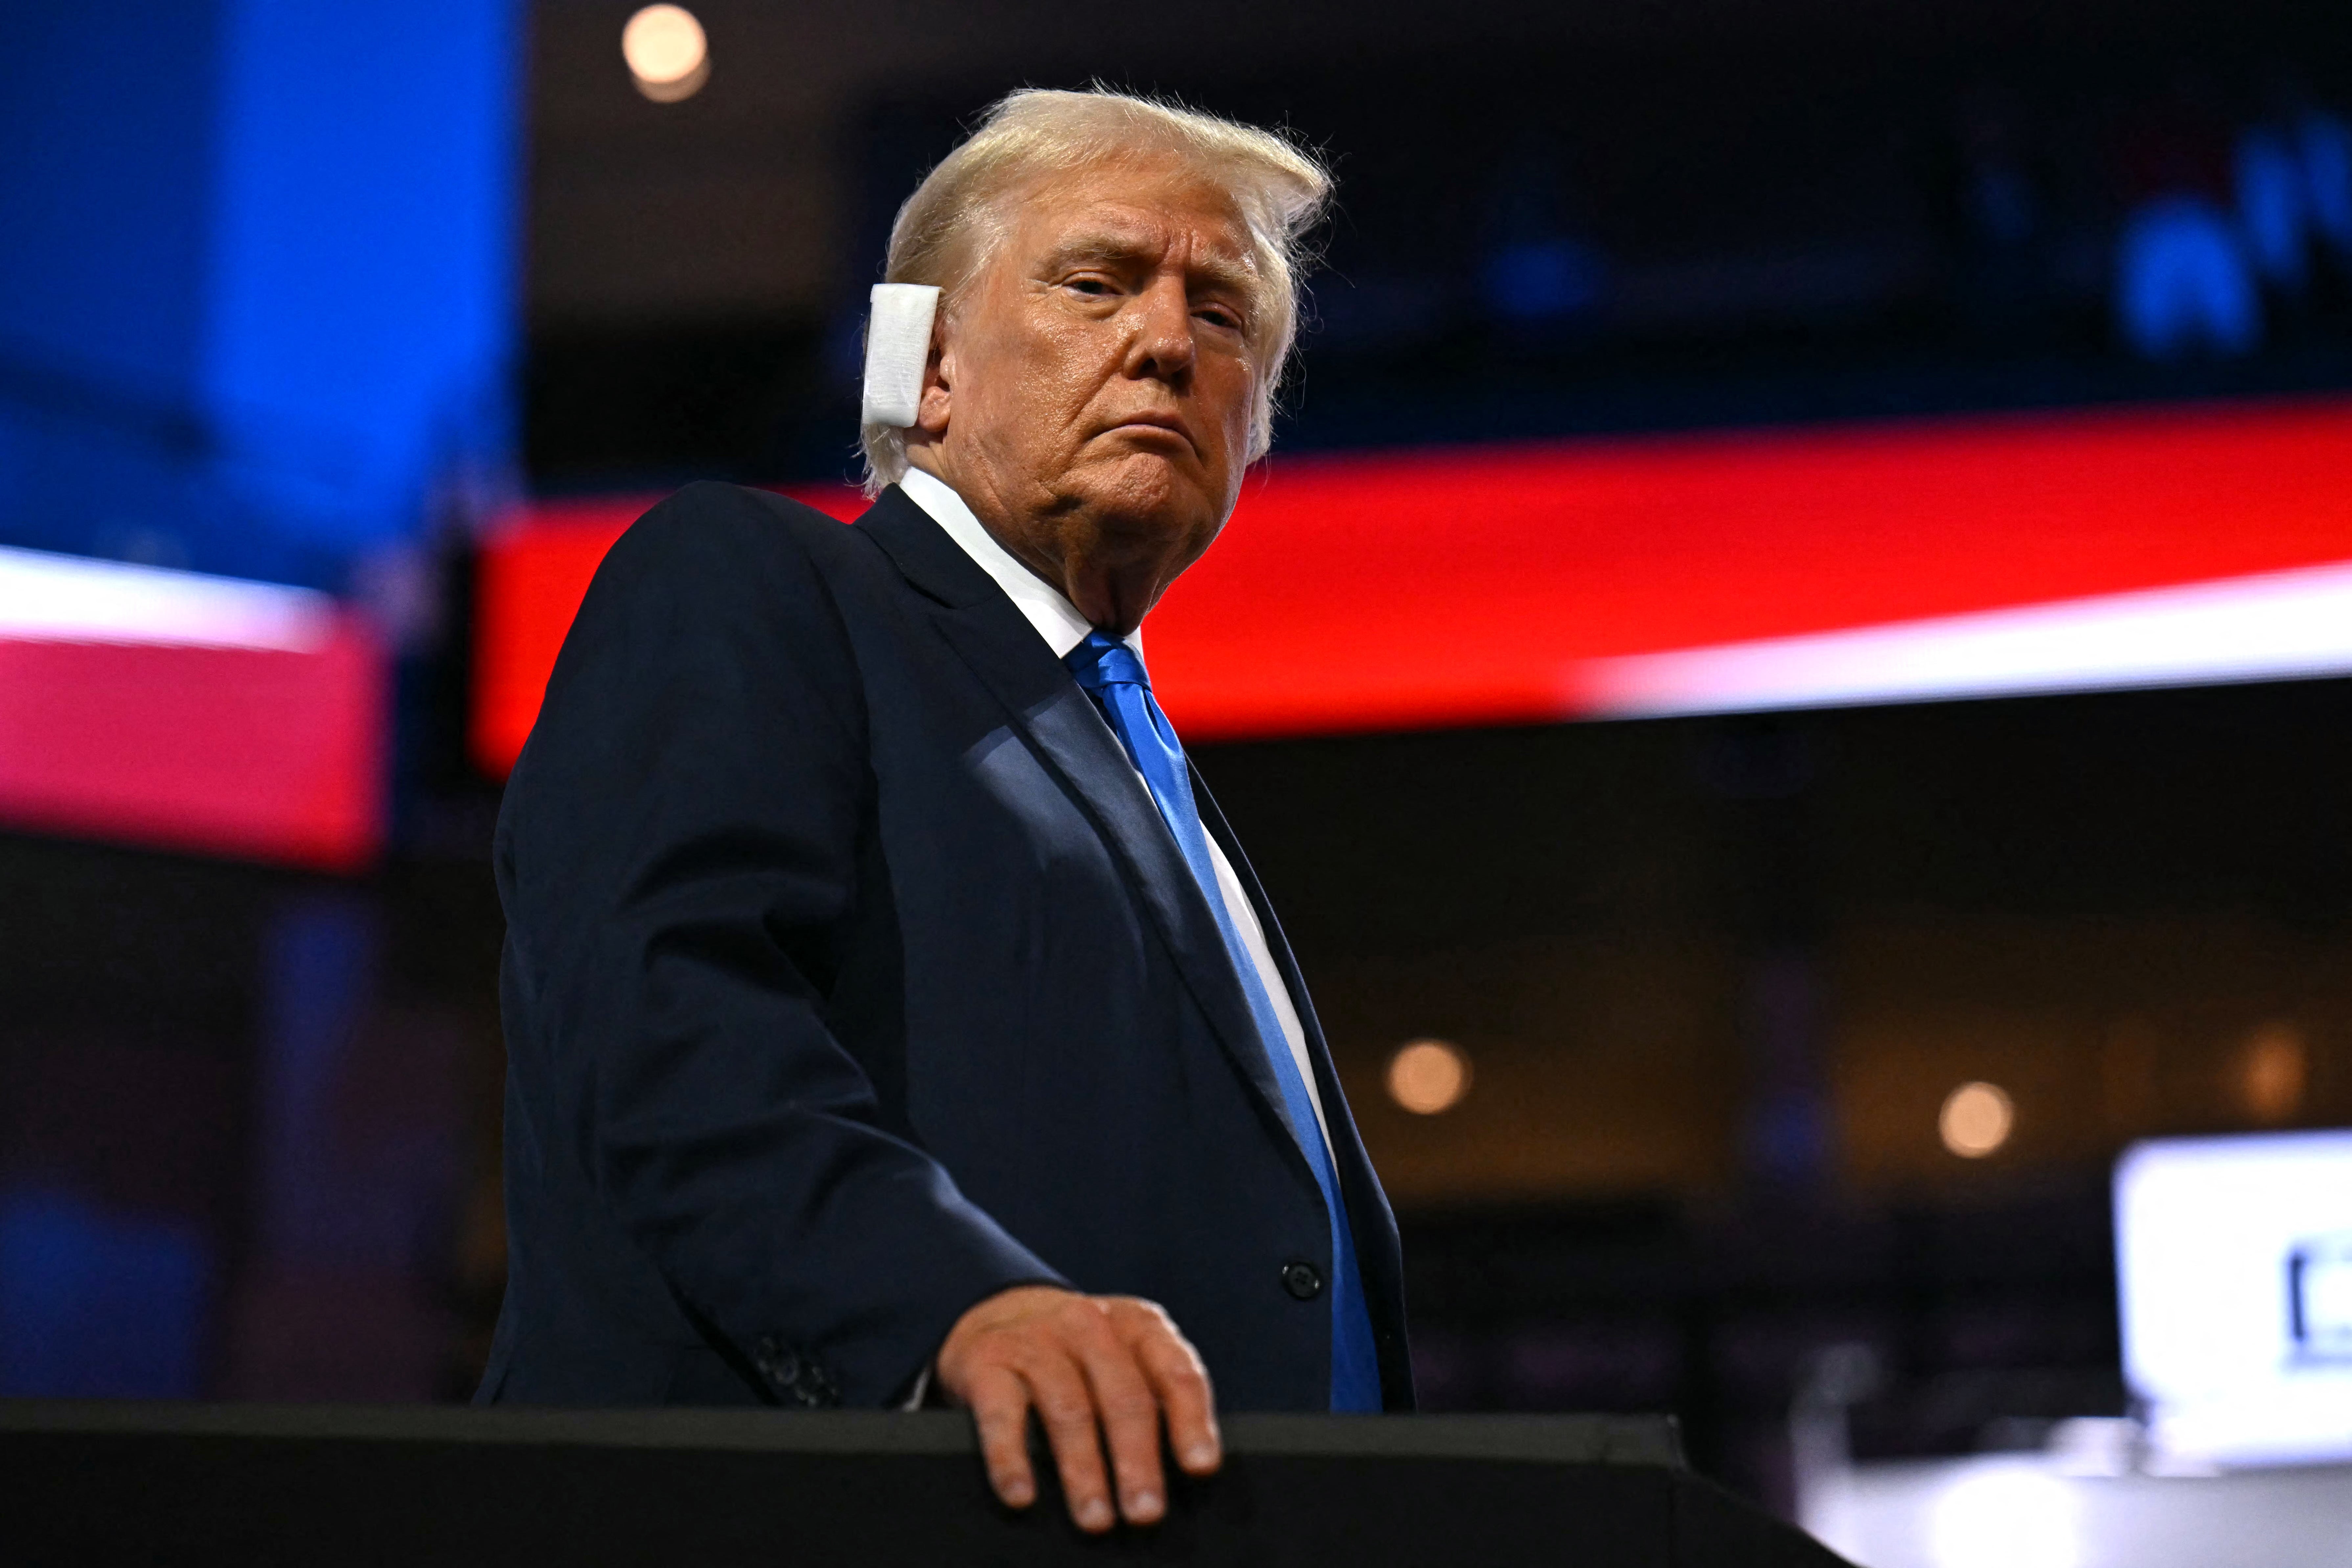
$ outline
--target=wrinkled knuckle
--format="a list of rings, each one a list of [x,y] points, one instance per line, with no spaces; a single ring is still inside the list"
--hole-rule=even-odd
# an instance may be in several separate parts
[[[1186,1371],[1169,1373],[1163,1381],[1171,1408],[1181,1407],[1190,1412],[1213,1405],[1208,1382],[1203,1378]]]
[[[1064,1348],[1093,1345],[1104,1331],[1104,1320],[1091,1310],[1081,1310],[1057,1320],[1054,1326],[1051,1342]]]
[[[1009,1348],[1003,1363],[1007,1373],[1015,1378],[1027,1378],[1034,1381],[1041,1375],[1048,1374],[1060,1359],[1057,1342],[1052,1336],[1042,1335],[1024,1339]]]
[[[1052,1395],[1040,1402],[1039,1410],[1045,1420],[1055,1426],[1067,1426],[1091,1423],[1094,1413],[1090,1403],[1082,1396],[1068,1394]]]
[[[1196,1352],[1185,1342],[1176,1339],[1154,1340],[1143,1350],[1156,1371],[1168,1379],[1179,1383],[1192,1383],[1204,1376],[1205,1368]]]

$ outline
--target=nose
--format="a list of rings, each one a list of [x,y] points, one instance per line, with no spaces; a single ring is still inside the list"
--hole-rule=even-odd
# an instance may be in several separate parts
[[[1197,351],[1190,300],[1183,279],[1171,271],[1159,276],[1130,302],[1129,311],[1133,325],[1125,368],[1131,376],[1180,384],[1192,369]]]

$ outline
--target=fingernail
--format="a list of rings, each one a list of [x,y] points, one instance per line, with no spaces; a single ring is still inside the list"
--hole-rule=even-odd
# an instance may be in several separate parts
[[[1087,1501],[1080,1506],[1077,1518],[1082,1528],[1092,1531],[1106,1530],[1113,1523],[1111,1510],[1108,1502],[1096,1498]]]
[[[1195,1468],[1202,1468],[1215,1465],[1219,1452],[1214,1445],[1205,1442],[1192,1444],[1185,1450],[1184,1458],[1187,1465]]]
[[[1135,1493],[1129,1499],[1127,1507],[1127,1512],[1131,1519],[1142,1519],[1156,1518],[1161,1510],[1161,1499],[1158,1493],[1147,1490]]]
[[[1028,1506],[1034,1500],[1034,1489],[1030,1483],[1024,1481],[1013,1481],[1001,1489],[1001,1495],[1009,1505],[1016,1508]]]

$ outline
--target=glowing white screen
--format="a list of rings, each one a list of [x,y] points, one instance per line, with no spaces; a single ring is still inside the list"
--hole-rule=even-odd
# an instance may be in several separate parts
[[[2125,1367],[2132,1389],[2149,1403],[2157,1440],[2172,1452],[2228,1463],[2298,1462],[2352,1458],[2352,1131],[2148,1142],[2127,1151],[2116,1174],[2116,1226]]]

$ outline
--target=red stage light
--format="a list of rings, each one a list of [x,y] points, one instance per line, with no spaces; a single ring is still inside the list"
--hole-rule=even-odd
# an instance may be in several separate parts
[[[1741,432],[1417,452],[1278,458],[1251,479],[1226,534],[1153,614],[1145,637],[1157,690],[1189,739],[1508,722],[2352,671],[2352,575],[2301,571],[2352,561],[2352,403],[2336,400],[1988,417],[1790,432]],[[645,503],[636,498],[533,508],[484,548],[473,739],[481,763],[502,773],[527,734],[562,637],[602,552]],[[845,519],[859,509],[852,491],[804,496]],[[2210,584],[2204,596],[2132,595]]]

